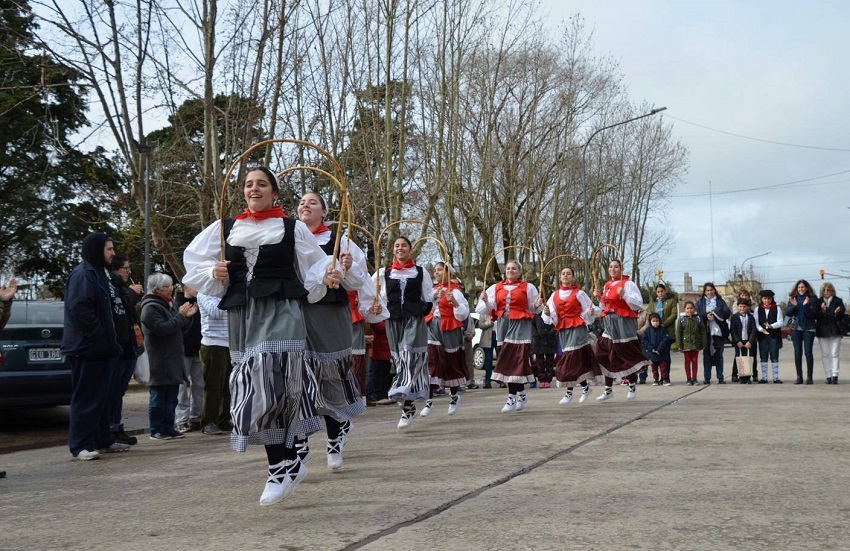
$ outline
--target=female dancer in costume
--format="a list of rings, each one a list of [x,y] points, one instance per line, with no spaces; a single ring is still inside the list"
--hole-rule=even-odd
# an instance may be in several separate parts
[[[232,423],[231,447],[238,452],[246,451],[248,444],[264,444],[268,460],[268,479],[260,499],[261,505],[270,505],[290,496],[307,471],[296,455],[295,437],[320,430],[321,424],[315,404],[316,381],[304,360],[306,329],[302,312],[302,297],[312,302],[320,300],[330,288],[338,287],[342,277],[304,224],[283,214],[281,207],[274,204],[279,194],[278,178],[268,169],[264,167],[248,171],[242,191],[248,207],[241,215],[212,223],[195,238],[183,254],[187,272],[184,282],[204,294],[222,297],[218,307],[228,311],[229,347],[233,369],[230,379]],[[220,229],[223,223],[225,234],[225,261],[219,261],[221,252]]]
[[[643,300],[637,285],[622,273],[622,262],[616,259],[609,262],[609,274],[611,278],[605,285],[600,300],[604,331],[598,341],[596,355],[605,379],[605,391],[596,401],[604,401],[610,399],[613,395],[612,387],[614,378],[628,379],[629,385],[628,400],[633,400],[636,396],[637,373],[644,367],[651,363],[643,354],[637,332],[637,311],[643,308]],[[598,290],[594,290],[594,295],[599,296]]]
[[[531,326],[535,315],[540,308],[535,306],[538,296],[538,290],[534,285],[522,280],[522,267],[516,260],[507,262],[505,269],[506,279],[491,286],[480,295],[476,310],[480,315],[488,310],[496,310],[496,335],[498,348],[498,362],[491,379],[508,384],[508,398],[501,411],[505,413],[524,410],[528,395],[524,392],[525,384],[535,381],[530,362]]]
[[[434,296],[435,304],[432,311],[432,318],[429,323],[428,361],[431,389],[449,387],[452,395],[447,415],[454,415],[459,407],[460,396],[458,392],[459,387],[467,384],[463,323],[469,316],[468,303],[456,283],[451,280],[451,266],[444,262],[438,262],[434,268]],[[425,417],[430,413],[432,406],[431,395],[419,415]]]
[[[351,424],[350,420],[365,410],[363,395],[366,391],[355,379],[350,366],[353,339],[352,328],[352,314],[349,302],[349,290],[356,293],[361,315],[366,316],[370,322],[377,322],[387,318],[389,314],[374,316],[368,311],[375,301],[374,285],[367,268],[365,256],[359,247],[345,237],[340,244],[340,258],[347,271],[341,287],[329,290],[322,299],[313,303],[304,301],[302,305],[307,331],[305,358],[318,383],[318,411],[324,416],[327,434],[327,466],[335,471],[343,466],[342,452]],[[306,193],[298,205],[298,216],[316,238],[318,244],[328,256],[333,256],[336,234],[323,223],[328,212],[325,199],[316,193]],[[311,455],[306,440],[297,445],[299,458],[305,463]]]
[[[382,303],[386,303],[390,315],[386,323],[386,330],[396,374],[388,395],[402,407],[402,414],[397,428],[404,429],[410,426],[416,410],[414,401],[428,399],[430,390],[430,380],[426,356],[428,333],[425,317],[431,310],[433,299],[432,280],[428,271],[415,264],[411,257],[412,245],[407,237],[398,237],[393,244],[394,260],[390,268],[382,268],[375,277],[380,278]],[[377,309],[377,305],[372,305],[372,313]]]
[[[574,385],[579,384],[583,389],[578,403],[584,403],[592,391],[587,381],[602,383],[603,377],[588,337],[588,324],[593,322],[600,310],[593,305],[589,296],[576,285],[573,269],[568,267],[560,271],[560,287],[551,296],[543,308],[542,318],[545,323],[555,326],[562,353],[556,363],[555,376],[558,382],[567,387],[566,393],[559,403],[563,405],[569,404],[572,399]],[[542,303],[542,298],[537,300]]]

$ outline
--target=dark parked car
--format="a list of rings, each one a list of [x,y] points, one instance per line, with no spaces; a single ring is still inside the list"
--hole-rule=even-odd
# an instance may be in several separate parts
[[[60,350],[63,330],[64,303],[60,301],[26,301],[20,300],[13,303],[10,321],[0,333],[0,408],[66,405],[70,403],[71,380],[70,368]]]

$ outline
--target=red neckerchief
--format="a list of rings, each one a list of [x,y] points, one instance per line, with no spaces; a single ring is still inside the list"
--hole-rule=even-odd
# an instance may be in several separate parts
[[[563,290],[570,290],[574,291],[579,288],[578,287],[576,284],[572,284],[574,285],[568,286],[560,285],[560,289]]]
[[[283,207],[278,205],[267,210],[255,212],[250,211],[247,207],[242,213],[235,218],[235,220],[243,220],[248,218],[252,218],[256,221],[272,218],[285,218],[282,208]]]
[[[514,281],[510,281],[506,278],[503,282],[503,285],[517,285],[522,282],[522,278],[521,276]]]
[[[411,268],[415,266],[415,264],[413,260],[409,258],[404,264],[399,264],[397,259],[394,259],[393,263],[391,267],[394,270],[399,270],[407,268]]]
[[[767,306],[764,306],[762,303],[762,308],[769,310],[776,308],[776,303],[774,302]]]
[[[322,223],[317,227],[315,229],[311,230],[312,234],[317,235],[325,232],[329,232],[330,230],[327,226]]]

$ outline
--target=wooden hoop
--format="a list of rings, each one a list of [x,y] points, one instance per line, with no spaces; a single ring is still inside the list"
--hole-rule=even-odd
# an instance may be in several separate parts
[[[487,286],[487,279],[490,263],[495,259],[497,255],[506,250],[520,248],[525,249],[533,253],[537,257],[541,273],[543,272],[543,266],[542,257],[538,251],[530,247],[522,245],[509,245],[500,249],[492,255],[485,266],[483,285],[486,292]]]

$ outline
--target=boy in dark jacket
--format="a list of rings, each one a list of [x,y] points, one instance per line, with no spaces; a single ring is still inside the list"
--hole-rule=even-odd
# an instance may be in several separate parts
[[[671,343],[667,330],[661,324],[661,318],[656,312],[649,315],[649,325],[644,332],[642,339],[642,348],[645,356],[652,362],[651,367],[654,380],[653,386],[658,386],[662,384],[665,386],[670,386],[669,373],[669,366],[666,360]]]
[[[738,312],[732,316],[731,323],[731,337],[734,344],[736,361],[733,366],[732,375],[733,382],[737,381],[741,384],[749,384],[753,378],[757,378],[755,363],[755,354],[757,347],[757,341],[758,329],[754,316],[749,313],[750,305],[750,300],[738,298],[737,306]],[[752,376],[743,376],[739,378],[737,357],[744,356],[749,357],[752,364],[751,372]]]

